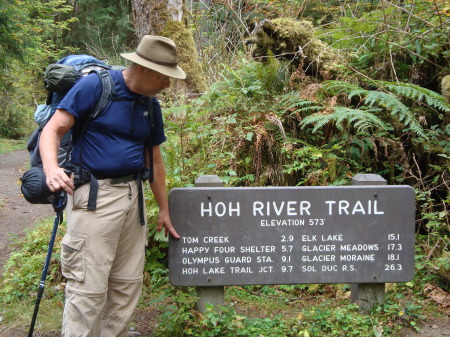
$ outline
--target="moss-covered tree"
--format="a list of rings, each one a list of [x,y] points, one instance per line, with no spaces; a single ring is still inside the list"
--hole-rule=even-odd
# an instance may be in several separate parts
[[[187,21],[183,10],[184,4],[184,0],[132,0],[132,5],[133,17],[136,33],[139,39],[148,34],[165,36],[172,39],[177,45],[179,52],[180,65],[185,71],[187,75],[186,81],[175,81],[173,87],[177,92],[194,93],[200,93],[206,91],[206,80],[200,64],[198,60],[198,56],[194,40],[191,32],[187,26]]]

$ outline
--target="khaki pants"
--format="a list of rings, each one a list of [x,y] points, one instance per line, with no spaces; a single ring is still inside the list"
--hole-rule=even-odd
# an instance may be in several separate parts
[[[62,240],[61,255],[62,274],[67,278],[65,309],[64,307],[62,337],[121,337],[127,335],[127,327],[141,294],[145,253],[145,247],[147,240],[147,226],[140,226],[139,219],[138,188],[136,181],[114,184],[109,179],[99,180],[96,211],[87,210],[89,183],[81,186],[68,201],[67,218],[67,233]]]

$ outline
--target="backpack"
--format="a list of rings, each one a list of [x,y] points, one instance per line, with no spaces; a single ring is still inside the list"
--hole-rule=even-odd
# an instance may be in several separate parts
[[[44,81],[44,85],[48,92],[46,103],[38,106],[34,114],[34,118],[38,126],[33,132],[28,141],[27,148],[30,154],[30,163],[31,167],[42,167],[42,163],[38,147],[40,134],[48,121],[53,115],[58,105],[62,100],[70,89],[79,79],[93,71],[108,70],[113,68],[98,59],[89,55],[71,55],[61,59],[57,62],[48,66],[45,72]],[[71,132],[69,131],[62,137],[58,154],[58,160],[59,166],[63,167],[67,162],[67,152],[71,138]]]
[[[49,92],[46,103],[38,106],[35,112],[34,117],[38,127],[34,130],[27,143],[27,149],[30,154],[30,164],[31,168],[20,178],[22,194],[28,202],[40,204],[51,203],[55,197],[50,191],[46,185],[45,178],[42,167],[42,161],[39,150],[39,140],[43,129],[56,110],[58,105],[73,85],[82,77],[94,72],[100,77],[102,88],[102,93],[94,108],[89,115],[83,127],[79,137],[81,138],[90,121],[100,116],[105,110],[112,100],[119,100],[116,96],[115,86],[109,70],[114,69],[124,69],[124,67],[117,66],[113,67],[108,65],[89,55],[71,55],[60,60],[56,63],[48,66],[45,73],[44,85]],[[70,129],[62,138],[58,152],[58,163],[60,167],[70,167],[70,156],[72,148],[72,137]],[[148,108],[151,128],[153,129],[154,125],[154,119],[153,100],[150,98],[140,104],[146,104]],[[150,167],[148,180],[152,181],[153,176],[152,167],[152,151],[149,151],[150,155]]]

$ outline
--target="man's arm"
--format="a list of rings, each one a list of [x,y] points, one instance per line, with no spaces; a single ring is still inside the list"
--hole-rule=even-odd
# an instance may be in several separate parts
[[[178,239],[180,237],[172,225],[170,217],[169,210],[167,195],[165,180],[165,170],[163,161],[162,156],[160,150],[160,145],[156,146],[153,146],[153,174],[154,176],[153,183],[150,184],[151,188],[156,200],[159,207],[159,211],[157,231],[161,231],[163,226],[165,227],[165,235],[167,236],[169,232],[173,237]]]
[[[53,192],[63,189],[69,194],[73,194],[73,190],[74,186],[72,180],[67,175],[62,168],[58,167],[58,158],[57,158],[60,141],[63,136],[74,124],[74,116],[66,111],[58,108],[41,133],[39,145],[40,153],[42,159],[44,171],[46,175],[46,181],[49,189]]]

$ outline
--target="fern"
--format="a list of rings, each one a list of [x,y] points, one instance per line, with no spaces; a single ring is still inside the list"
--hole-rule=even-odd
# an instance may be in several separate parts
[[[333,121],[335,116],[332,114],[325,114],[317,113],[306,117],[300,122],[300,126],[304,127],[310,124],[311,124],[315,125],[313,131],[314,132],[316,132],[324,126]]]
[[[424,101],[429,106],[445,112],[450,112],[450,104],[448,104],[445,97],[433,91],[410,83],[406,83],[400,82],[395,83],[384,81],[376,81],[375,84],[382,88],[387,88],[391,92],[402,96],[406,98],[414,99],[418,101]]]
[[[432,91],[413,84],[398,82],[376,81],[371,81],[370,85],[375,86],[378,90],[367,90],[354,84],[348,83],[341,81],[326,81],[322,88],[322,92],[333,95],[346,94],[349,100],[355,97],[359,97],[359,104],[366,105],[370,111],[375,112],[373,109],[381,107],[387,111],[400,122],[407,127],[414,133],[420,137],[427,139],[427,134],[411,110],[407,103],[411,104],[408,100],[423,102],[429,107],[446,112],[450,111],[450,106],[444,97]],[[378,124],[377,121],[374,125]]]
[[[305,117],[300,124],[303,127],[310,124],[315,124],[313,131],[315,132],[324,126],[330,123],[335,123],[336,128],[342,131],[344,130],[344,124],[353,125],[358,132],[366,132],[370,129],[381,129],[386,130],[387,128],[386,124],[373,113],[378,111],[378,109],[371,109],[369,112],[361,109],[355,109],[337,106],[335,106],[331,114],[324,114],[318,113]]]
[[[367,94],[364,100],[364,102],[370,106],[374,106],[379,105],[390,111],[391,115],[396,116],[400,122],[404,123],[405,126],[409,126],[413,132],[422,137],[426,138],[426,135],[418,120],[416,119],[410,109],[399,100],[396,96],[392,94],[379,91],[367,91]]]
[[[343,93],[347,93],[362,89],[358,86],[347,82],[341,81],[327,81],[323,82],[322,90],[320,90],[329,94],[335,95]]]
[[[325,108],[316,101],[312,101],[298,97],[300,96],[298,92],[294,90],[294,92],[287,93],[281,96],[278,102],[275,103],[272,108],[273,111],[292,111],[293,114],[301,112],[306,113],[312,113],[325,110],[323,109]]]
[[[300,95],[298,91],[293,91],[285,94],[281,96],[274,106],[274,108],[278,108],[281,110],[292,110],[297,108],[304,104],[307,100],[299,98]]]

